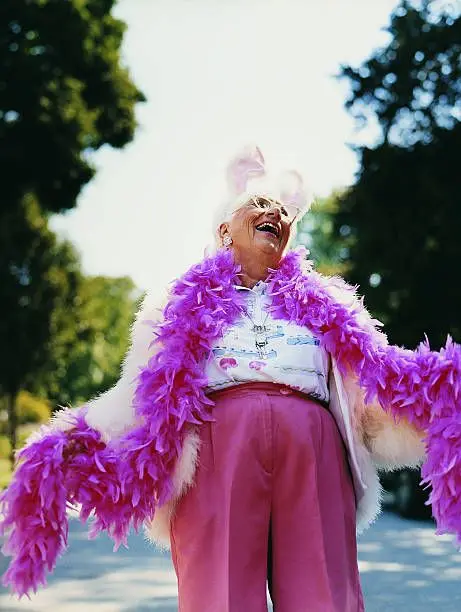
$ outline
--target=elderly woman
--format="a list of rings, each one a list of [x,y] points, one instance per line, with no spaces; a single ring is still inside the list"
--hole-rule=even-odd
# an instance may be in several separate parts
[[[300,177],[295,172],[271,178],[259,149],[248,149],[229,164],[230,195],[214,226],[219,248],[175,282],[161,311],[148,296],[134,326],[132,344],[117,386],[79,410],[62,412],[21,451],[14,481],[3,497],[7,551],[15,557],[3,580],[22,595],[43,582],[67,543],[66,503],[80,504],[83,520],[94,512],[93,532],[105,530],[118,544],[125,541],[130,527],[146,524],[152,540],[170,545],[179,586],[179,609],[183,612],[257,612],[266,610],[266,580],[277,612],[355,612],[363,609],[357,562],[356,534],[374,519],[379,509],[380,490],[376,469],[419,464],[428,452],[423,474],[433,487],[433,507],[440,529],[460,533],[459,471],[460,435],[458,403],[460,362],[460,348],[450,343],[438,354],[423,346],[415,352],[390,346],[351,288],[338,278],[325,278],[314,271],[301,250],[286,253],[296,222],[309,206]]]

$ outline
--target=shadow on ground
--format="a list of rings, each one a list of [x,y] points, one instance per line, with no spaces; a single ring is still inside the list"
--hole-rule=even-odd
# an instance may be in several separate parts
[[[129,550],[122,549],[114,555],[111,541],[103,536],[94,541],[88,541],[86,529],[75,520],[71,520],[69,552],[59,561],[55,573],[49,578],[49,585],[30,601],[11,598],[4,589],[0,588],[0,611],[5,612],[55,612],[172,612],[177,610],[177,590],[176,581],[169,555],[158,552],[139,536],[131,537]],[[359,541],[359,560],[367,612],[392,612],[403,609],[407,612],[437,611],[456,612],[461,611],[461,554],[457,553],[449,538],[435,536],[433,523],[410,522],[385,513],[378,521]],[[6,570],[8,559],[0,555],[0,574]]]
[[[461,554],[457,552],[450,537],[435,535],[435,526],[431,521],[423,522],[409,521],[386,513],[377,522],[359,541],[359,561],[362,583],[368,612],[391,612],[402,609],[406,612],[432,611],[457,612],[461,609]]]
[[[87,529],[73,518],[70,522],[70,548],[59,561],[55,572],[49,579],[47,588],[40,591],[37,596],[32,596],[32,601],[25,600],[19,601],[8,596],[5,589],[0,588],[0,611],[5,612],[15,612],[22,610],[37,612],[59,610],[65,612],[95,611],[100,612],[143,612],[147,611],[172,612],[177,610],[177,589],[176,580],[169,556],[157,551],[140,536],[132,536],[129,540],[129,549],[121,549],[114,555],[113,544],[105,535],[96,540],[88,541]],[[6,570],[9,560],[0,555],[0,574]]]

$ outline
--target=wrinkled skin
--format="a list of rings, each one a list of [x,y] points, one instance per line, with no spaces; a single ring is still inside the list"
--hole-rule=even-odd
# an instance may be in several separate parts
[[[280,261],[284,254],[289,241],[293,223],[283,213],[283,208],[275,205],[266,210],[259,208],[250,201],[235,211],[229,221],[222,223],[219,229],[219,234],[222,241],[227,236],[231,236],[232,242],[230,248],[234,251],[236,262],[242,266],[242,285],[252,288],[258,281],[267,279],[268,270],[277,268]],[[258,227],[267,222],[274,224],[277,229],[277,236],[267,231],[260,231]]]

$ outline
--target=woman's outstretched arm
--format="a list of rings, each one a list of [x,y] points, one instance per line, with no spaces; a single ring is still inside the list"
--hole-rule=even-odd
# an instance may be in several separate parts
[[[1,510],[0,532],[6,535],[4,553],[13,557],[10,567],[3,577],[3,583],[10,586],[20,596],[35,590],[46,582],[46,574],[54,569],[58,557],[66,548],[68,531],[67,508],[69,504],[79,504],[81,520],[86,520],[92,512],[96,512],[94,531],[106,530],[117,544],[124,543],[131,520],[130,504],[126,503],[119,479],[119,457],[109,443],[137,424],[133,401],[138,371],[156,351],[153,325],[162,315],[151,298],[147,296],[133,326],[132,342],[123,366],[121,378],[114,387],[80,408],[60,410],[48,424],[32,435],[18,455],[17,465],[10,487],[0,496]]]

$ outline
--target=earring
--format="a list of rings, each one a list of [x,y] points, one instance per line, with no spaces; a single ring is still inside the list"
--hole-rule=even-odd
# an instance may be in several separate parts
[[[223,246],[226,246],[224,247],[229,248],[233,241],[232,240],[231,236],[228,234],[226,234],[223,239]]]

